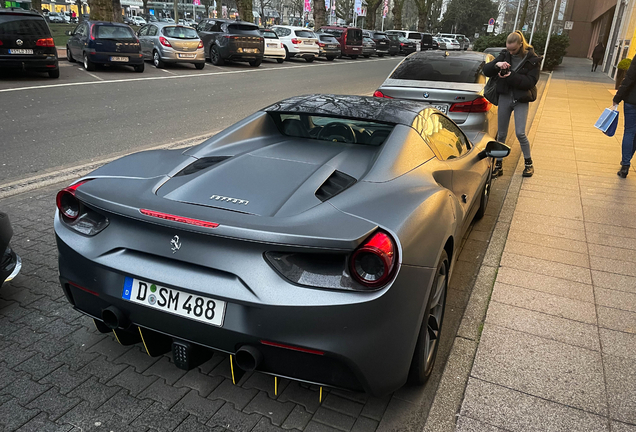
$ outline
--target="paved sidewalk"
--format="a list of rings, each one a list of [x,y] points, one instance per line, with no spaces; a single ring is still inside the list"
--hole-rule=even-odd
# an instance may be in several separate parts
[[[543,110],[531,136],[536,173],[533,178],[523,180],[496,279],[483,330],[457,422],[457,431],[636,431],[636,204],[636,171],[632,170],[626,180],[617,177],[623,126],[622,113],[617,136],[609,139],[592,127],[603,109],[611,105],[614,83],[600,73],[589,73],[590,61],[578,59],[565,59],[552,78]],[[520,175],[522,160],[515,174]]]

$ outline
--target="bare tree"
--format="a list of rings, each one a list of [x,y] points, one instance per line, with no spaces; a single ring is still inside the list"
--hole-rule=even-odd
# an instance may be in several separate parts
[[[90,8],[90,19],[93,20],[109,21],[113,19],[113,0],[87,0]]]
[[[42,10],[42,5],[41,0],[32,0],[31,3],[31,8],[38,12],[41,12]]]
[[[371,30],[376,30],[376,18],[378,7],[383,4],[383,0],[366,0],[367,4],[367,11],[365,23],[365,27]]]
[[[241,20],[249,22],[253,22],[254,21],[252,12],[253,8],[253,4],[252,0],[236,0],[238,14]]]
[[[112,0],[113,8],[113,14],[112,21],[115,22],[123,22],[123,20],[122,9],[120,0]]]
[[[344,20],[348,23],[353,21],[353,14],[354,0],[341,0],[336,2],[336,13],[337,17]]]
[[[398,30],[402,28],[402,11],[404,4],[404,0],[393,0],[393,6],[392,10],[393,18],[393,28]]]
[[[428,21],[429,13],[433,4],[434,0],[415,0],[415,4],[418,10],[418,22],[417,31],[424,31],[428,26]]]
[[[324,0],[313,0],[313,11],[314,25],[314,29],[318,29],[322,26],[326,25],[326,9]]]

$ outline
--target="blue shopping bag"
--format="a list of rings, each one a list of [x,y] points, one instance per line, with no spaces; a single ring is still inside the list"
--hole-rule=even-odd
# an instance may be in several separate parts
[[[619,112],[610,108],[606,108],[597,121],[594,126],[601,131],[606,135],[610,137],[614,136],[617,128],[618,122]]]

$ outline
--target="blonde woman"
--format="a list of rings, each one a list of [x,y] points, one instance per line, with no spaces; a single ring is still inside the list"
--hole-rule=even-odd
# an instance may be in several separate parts
[[[486,76],[497,79],[498,107],[498,141],[505,142],[511,116],[514,111],[516,135],[519,141],[525,160],[524,177],[530,177],[535,173],[531,157],[530,144],[526,136],[526,127],[529,109],[529,103],[535,101],[537,96],[536,84],[539,78],[541,58],[536,55],[533,48],[528,44],[520,31],[515,31],[507,36],[506,49],[502,51],[496,59],[484,66],[483,71]],[[498,160],[495,166],[495,175],[499,176],[503,174],[502,161]]]

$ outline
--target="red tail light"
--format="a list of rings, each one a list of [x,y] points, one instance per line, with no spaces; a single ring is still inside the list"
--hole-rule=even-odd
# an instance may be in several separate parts
[[[197,49],[201,49],[204,48],[204,45],[202,41],[200,41],[198,45]]]
[[[316,350],[305,348],[278,343],[264,340],[261,340],[260,343],[264,345],[280,348],[296,351],[312,354],[319,355],[323,356],[325,352]]]
[[[239,37],[237,36],[224,35],[224,38],[229,39],[239,39]]]
[[[90,36],[91,40],[95,40],[94,29],[94,24],[91,24],[90,32]]]
[[[56,197],[56,205],[62,216],[72,221],[76,220],[80,213],[80,202],[75,196],[76,188],[90,180],[84,180],[86,181],[79,182],[64,189],[59,192]]]
[[[391,237],[380,230],[373,235],[361,246],[353,253],[350,261],[351,273],[355,280],[366,287],[373,288],[377,288],[387,284],[393,275],[397,257],[395,244]]]
[[[400,43],[400,46],[404,47],[402,46],[406,45],[404,43]]]
[[[373,95],[375,97],[385,98],[389,98],[391,99],[393,98],[384,94],[379,90],[376,90]]]
[[[302,43],[299,39],[295,38],[294,38],[292,39],[291,40],[292,44],[298,44]]]
[[[170,42],[165,38],[166,37],[160,36],[159,40],[162,45],[166,47],[171,47],[171,46]]]
[[[151,210],[143,209],[139,209],[140,213],[144,214],[144,215],[162,219],[176,222],[209,228],[216,228],[220,225],[217,223],[205,221],[164,213]]]
[[[4,45],[3,44],[3,43],[0,39],[0,46]]]
[[[483,97],[479,97],[473,101],[457,103],[452,104],[449,110],[451,112],[478,113],[482,113],[487,112],[492,108],[492,104],[488,100]]]
[[[319,47],[320,47],[324,48],[326,45],[325,43],[319,42],[318,43]]]
[[[45,38],[41,39],[38,39],[36,42],[36,46],[47,47],[53,47],[55,46],[53,38]]]

